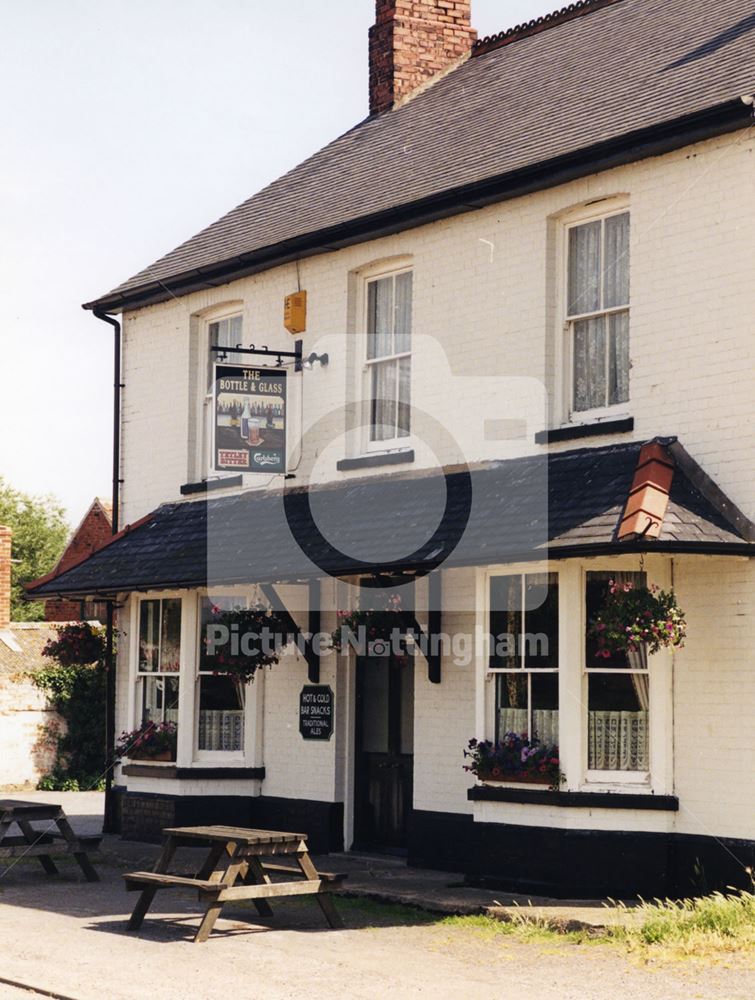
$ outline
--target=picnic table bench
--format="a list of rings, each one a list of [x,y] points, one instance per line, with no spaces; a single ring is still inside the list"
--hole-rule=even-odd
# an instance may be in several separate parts
[[[127,927],[134,930],[140,927],[158,890],[196,888],[200,901],[207,905],[194,939],[197,944],[208,938],[224,904],[231,901],[251,900],[260,915],[271,916],[273,912],[268,899],[313,894],[331,928],[342,928],[343,924],[330,893],[347,876],[338,874],[318,872],[310,856],[305,834],[221,826],[168,828],[164,829],[162,851],[152,871],[133,872],[124,875],[127,890],[141,892]],[[208,854],[195,877],[169,873],[169,866],[178,847],[208,845]],[[283,865],[267,859],[289,855],[296,864]],[[290,880],[273,882],[272,876],[290,875]]]
[[[75,859],[88,881],[99,881],[99,876],[89,860],[88,852],[98,846],[102,838],[98,836],[77,836],[72,829],[62,807],[55,804],[7,799],[0,799],[0,860],[36,857],[47,874],[51,875],[60,874],[53,858],[71,856]],[[35,829],[32,824],[39,821],[47,823],[43,829]],[[15,825],[21,833],[12,835],[9,831]],[[57,827],[57,832],[53,832],[53,826]]]

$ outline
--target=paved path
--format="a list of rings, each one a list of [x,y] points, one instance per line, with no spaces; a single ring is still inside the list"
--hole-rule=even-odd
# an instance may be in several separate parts
[[[244,1000],[332,999],[335,995],[361,1000],[430,998],[444,1000],[515,995],[543,1000],[603,1000],[610,997],[640,997],[644,1000],[747,1000],[755,994],[755,978],[740,960],[707,968],[689,962],[650,969],[628,958],[615,946],[525,943],[471,929],[430,922],[407,909],[346,900],[340,904],[348,929],[330,932],[312,901],[278,903],[275,920],[263,920],[241,905],[227,908],[211,941],[198,947],[190,942],[199,917],[193,894],[163,894],[137,937],[124,929],[134,898],[123,890],[121,875],[140,857],[148,863],[155,849],[147,845],[125,845],[125,856],[112,841],[106,846],[101,883],[83,882],[72,865],[58,879],[48,879],[35,866],[19,865],[0,879],[0,979],[11,980],[77,1000],[142,1000],[146,995],[161,1000],[211,1000],[228,995]],[[63,800],[76,828],[83,827],[77,816],[93,815],[92,799]],[[0,982],[0,999],[15,1000],[20,991]]]

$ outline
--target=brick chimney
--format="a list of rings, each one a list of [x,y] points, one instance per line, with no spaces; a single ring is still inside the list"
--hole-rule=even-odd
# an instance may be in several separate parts
[[[8,628],[11,618],[11,549],[12,531],[10,527],[0,525],[0,629]]]
[[[471,26],[471,0],[376,0],[376,23],[370,30],[369,40],[370,58],[370,114],[378,114],[389,110],[424,83],[446,70],[460,58],[470,53],[477,34]]]

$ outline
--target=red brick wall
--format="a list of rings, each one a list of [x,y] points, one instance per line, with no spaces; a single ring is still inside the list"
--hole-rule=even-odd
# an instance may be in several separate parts
[[[90,555],[111,538],[111,522],[108,514],[99,503],[95,503],[84,519],[62,555],[58,565],[59,570],[64,570],[73,564]],[[98,618],[103,621],[104,608],[92,607],[82,608],[82,602],[70,600],[50,600],[46,602],[45,617],[46,621],[74,621],[83,618]]]
[[[376,0],[376,23],[370,30],[370,113],[375,114],[388,110],[422,84],[444,70],[453,62],[470,51],[477,36],[471,25],[471,0]]]
[[[10,527],[0,525],[0,629],[7,627],[10,621],[11,599],[11,554],[12,532]]]

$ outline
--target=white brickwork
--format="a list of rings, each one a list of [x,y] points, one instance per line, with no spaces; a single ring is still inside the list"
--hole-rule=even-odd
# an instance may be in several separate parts
[[[755,160],[751,133],[741,132],[505,203],[301,262],[301,282],[310,295],[305,351],[329,352],[330,366],[303,375],[303,427],[321,426],[298,450],[298,389],[293,390],[289,422],[296,483],[335,481],[371,474],[385,476],[385,469],[338,473],[335,462],[359,452],[360,436],[339,408],[358,399],[361,364],[360,275],[380,261],[413,265],[413,403],[450,427],[468,461],[539,452],[533,434],[560,419],[558,363],[562,330],[558,307],[560,222],[587,202],[621,197],[631,211],[631,391],[626,413],[635,419],[634,435],[591,439],[589,445],[675,434],[700,465],[751,518],[755,493],[751,468],[755,430],[753,395],[755,288],[751,262],[755,209]],[[661,830],[751,838],[755,827],[750,789],[755,757],[755,690],[752,564],[742,560],[689,557],[674,561],[674,584],[689,620],[688,648],[676,655],[673,678],[673,763],[662,781],[680,797],[681,811],[673,817],[643,811],[567,810],[478,804],[475,818],[574,827]],[[282,328],[283,297],[296,289],[295,266],[284,267],[128,314],[124,321],[123,522],[131,522],[167,500],[180,500],[179,486],[197,476],[197,414],[206,364],[203,329],[206,316],[230,302],[241,302],[245,340],[290,350],[293,340]],[[323,659],[321,681],[336,691],[336,733],[329,743],[303,743],[298,731],[298,694],[306,679],[306,662],[290,653],[263,677],[263,795],[336,801],[352,796],[353,675],[333,656]],[[418,656],[415,685],[414,805],[416,809],[458,813],[473,812],[465,794],[473,779],[463,771],[462,748],[474,733],[480,705],[472,667],[461,668],[444,658],[442,685],[429,684],[423,659]],[[444,572],[444,631],[473,631],[476,596],[474,570]],[[417,470],[454,456],[451,449],[434,455],[422,440],[414,440]],[[120,727],[127,716],[127,674],[121,655],[118,690]],[[511,421],[509,440],[484,433],[485,420]],[[280,479],[261,477],[249,486],[278,487]],[[330,589],[325,604],[333,613],[339,605]]]

